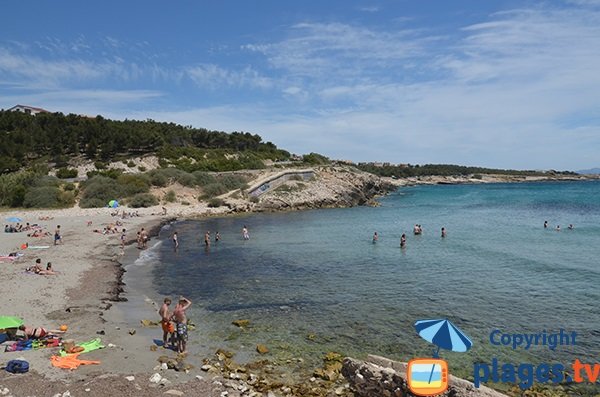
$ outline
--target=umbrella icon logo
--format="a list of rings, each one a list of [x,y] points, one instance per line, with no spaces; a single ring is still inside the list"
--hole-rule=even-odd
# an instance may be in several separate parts
[[[409,388],[414,394],[422,396],[433,396],[444,392],[448,386],[448,369],[447,362],[439,358],[439,352],[440,348],[457,352],[465,352],[472,346],[472,342],[468,336],[447,319],[435,319],[433,320],[419,320],[414,325],[417,332],[422,338],[437,346],[437,350],[433,350],[433,358],[421,358],[413,359],[408,363],[407,372],[407,379]]]

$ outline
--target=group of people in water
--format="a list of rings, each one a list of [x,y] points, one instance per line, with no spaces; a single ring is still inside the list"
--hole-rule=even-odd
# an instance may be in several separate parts
[[[544,229],[547,229],[548,227],[548,221],[546,220],[543,225]],[[574,226],[573,224],[569,224],[568,227],[569,230],[574,230]],[[557,225],[555,229],[556,231],[560,231],[561,230],[560,225]]]
[[[413,229],[413,234],[416,235],[420,235],[423,233],[423,229],[421,225],[416,223]],[[403,233],[400,238],[400,247],[405,249],[407,240],[406,236],[406,233]],[[373,244],[377,243],[378,239],[379,241],[379,236],[377,231],[375,231],[372,240]],[[444,226],[441,229],[441,238],[445,238],[447,236],[447,232]]]
[[[207,230],[204,235],[204,243],[206,250],[210,247],[212,239],[211,232]],[[179,246],[179,236],[176,230],[172,235],[172,240],[174,249],[177,249]],[[245,241],[250,239],[248,228],[245,224],[242,229],[242,237]],[[221,240],[221,235],[219,231],[216,231],[214,235],[214,242],[217,243]]]

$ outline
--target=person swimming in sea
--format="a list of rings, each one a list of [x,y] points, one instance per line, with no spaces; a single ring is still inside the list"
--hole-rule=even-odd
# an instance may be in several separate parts
[[[375,244],[378,240],[378,234],[375,230],[372,240],[373,244]]]
[[[441,230],[441,237],[444,238],[445,238],[447,234],[446,231],[445,227],[442,227]]]
[[[401,248],[405,248],[406,244],[406,234],[403,233],[400,240],[400,246]]]
[[[221,236],[219,232],[220,231],[216,231],[215,238],[215,242],[219,242],[221,238]]]
[[[569,230],[573,230],[574,229],[574,225],[573,224],[569,224],[568,228]]]
[[[543,227],[546,229],[548,226],[548,221],[544,221],[544,223]]]
[[[560,225],[557,225],[556,230],[556,231],[560,231]]]

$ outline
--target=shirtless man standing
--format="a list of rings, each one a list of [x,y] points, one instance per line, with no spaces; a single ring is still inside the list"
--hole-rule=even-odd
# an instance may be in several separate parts
[[[163,332],[163,347],[167,347],[167,342],[169,339],[169,334],[174,334],[175,328],[171,320],[171,315],[169,311],[169,306],[171,303],[171,299],[167,297],[158,312],[161,317],[161,325]]]
[[[181,296],[178,303],[175,308],[173,313],[172,318],[176,323],[177,341],[177,351],[180,353],[185,353],[188,336],[187,323],[187,319],[185,311],[189,308],[192,303],[190,300],[182,296]]]

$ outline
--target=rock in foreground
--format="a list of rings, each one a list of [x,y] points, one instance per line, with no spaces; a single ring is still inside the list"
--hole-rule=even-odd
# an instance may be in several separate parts
[[[408,387],[406,380],[406,363],[396,362],[383,357],[369,355],[366,361],[362,361],[351,358],[346,358],[343,362],[342,373],[349,383],[356,396],[367,397],[372,397],[413,396]],[[487,387],[483,386],[477,388],[470,382],[450,375],[449,386],[446,392],[440,396],[465,397],[506,397],[505,395]]]

